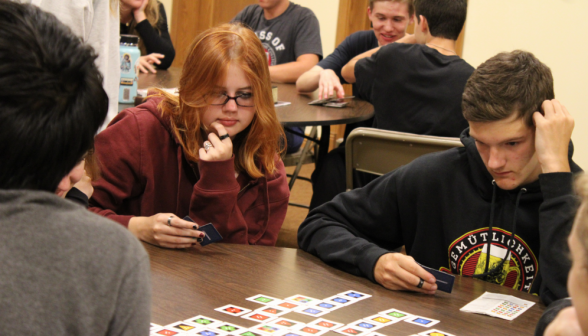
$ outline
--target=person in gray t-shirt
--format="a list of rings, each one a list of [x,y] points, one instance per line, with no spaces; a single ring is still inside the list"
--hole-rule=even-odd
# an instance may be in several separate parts
[[[150,323],[150,269],[148,256],[140,242],[126,229],[117,224],[57,195],[57,190],[69,190],[80,177],[77,167],[93,144],[94,136],[106,118],[109,102],[108,97],[102,86],[102,76],[94,62],[97,56],[93,48],[86,45],[53,15],[42,11],[36,6],[0,0],[0,25],[2,29],[0,36],[0,152],[0,322],[0,334],[8,335],[148,335]]]
[[[254,30],[266,50],[270,67],[270,75],[273,82],[295,83],[299,76],[317,64],[322,58],[322,48],[319,23],[313,12],[309,9],[285,0],[260,0],[260,4],[247,6],[231,22],[241,22]]]
[[[266,51],[272,82],[287,83],[295,83],[298,77],[316,65],[322,58],[322,48],[319,23],[313,12],[309,9],[285,0],[260,0],[260,5],[248,5],[231,22],[240,22],[253,30],[261,41]],[[302,137],[286,131],[287,153],[297,152],[303,141]],[[291,128],[298,133],[303,133],[302,128],[298,127]]]

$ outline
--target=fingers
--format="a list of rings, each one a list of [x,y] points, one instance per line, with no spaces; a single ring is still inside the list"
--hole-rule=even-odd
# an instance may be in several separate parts
[[[437,288],[436,279],[416,263],[412,257],[403,255],[399,253],[389,253],[382,256],[377,262],[374,270],[374,274],[376,281],[388,289],[397,290],[406,290],[430,294],[434,294]],[[424,281],[422,288],[417,288],[422,278]]]
[[[149,73],[149,71],[144,65],[139,62],[138,64],[137,62],[137,67],[141,73]]]
[[[345,94],[345,92],[343,86],[339,83],[335,86],[335,90],[337,91],[337,97],[340,98],[344,98]]]
[[[154,224],[152,228],[152,236],[155,243],[163,247],[172,248],[188,248],[201,241],[204,236],[204,233],[195,229],[199,227],[197,224],[181,219],[172,214],[167,214],[161,213],[154,216]]]

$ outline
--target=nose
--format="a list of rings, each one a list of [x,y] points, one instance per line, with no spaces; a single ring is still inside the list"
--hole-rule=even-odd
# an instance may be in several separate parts
[[[394,26],[392,20],[389,19],[385,21],[384,27],[384,31],[387,33],[392,33],[394,29]]]
[[[495,147],[491,147],[489,151],[488,162],[488,168],[496,170],[502,168],[505,164],[505,162],[504,155],[502,154],[500,149]]]
[[[235,99],[229,99],[227,103],[223,106],[223,111],[226,112],[236,112],[238,108],[238,106]]]

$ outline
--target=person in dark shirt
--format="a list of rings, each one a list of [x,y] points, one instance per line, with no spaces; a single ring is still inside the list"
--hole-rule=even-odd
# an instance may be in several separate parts
[[[155,73],[157,68],[165,70],[170,67],[175,57],[175,51],[169,34],[166,14],[163,4],[156,0],[120,0],[120,34],[127,34],[138,35],[140,38],[139,47],[142,55],[139,60],[138,67],[141,72],[146,73],[150,72]]]
[[[300,248],[317,256],[328,264],[353,274],[366,277],[391,290],[405,290],[434,294],[437,288],[435,277],[416,263],[442,271],[476,278],[540,296],[545,305],[567,296],[566,283],[570,266],[564,249],[578,203],[572,187],[574,175],[582,171],[574,162],[571,139],[574,123],[572,116],[555,98],[552,71],[531,53],[517,50],[496,55],[479,66],[467,81],[462,97],[463,115],[470,126],[461,133],[462,147],[423,156],[373,181],[364,187],[337,195],[334,199],[311,211],[298,230],[298,241]],[[404,245],[407,255],[391,252]]]
[[[461,98],[466,82],[475,69],[456,54],[455,47],[456,41],[463,27],[467,11],[466,0],[415,0],[416,22],[414,35],[407,35],[394,43],[373,49],[354,58],[342,68],[342,76],[350,83],[356,83],[354,95],[371,102],[374,107],[374,121],[372,127],[394,131],[436,136],[457,137],[468,125],[461,112]],[[341,147],[330,152],[324,161],[313,174],[313,195],[310,206],[312,209],[332,199],[336,195],[345,191],[345,149]],[[372,174],[362,174],[356,173],[354,185],[363,186],[376,177]]]
[[[319,99],[331,97],[335,92],[340,99],[346,95],[341,84],[346,82],[341,76],[341,68],[355,57],[379,46],[383,46],[393,42],[405,36],[407,27],[413,22],[414,9],[413,0],[371,0],[367,9],[367,14],[372,26],[372,30],[359,31],[350,35],[335,49],[333,53],[321,61],[315,66],[297,79],[296,85],[299,92],[311,92],[319,88]]]

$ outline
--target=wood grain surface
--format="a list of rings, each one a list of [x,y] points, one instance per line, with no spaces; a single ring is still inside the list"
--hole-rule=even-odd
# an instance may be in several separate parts
[[[316,257],[297,249],[226,244],[213,244],[206,247],[186,250],[171,250],[143,244],[151,257],[152,303],[152,322],[163,325],[190,318],[200,314],[249,328],[255,326],[256,322],[218,312],[213,309],[230,304],[254,310],[263,306],[244,299],[259,294],[263,294],[282,299],[294,295],[299,294],[321,299],[349,290],[354,290],[372,295],[372,297],[339,309],[321,317],[334,321],[347,324],[387,309],[394,308],[413,314],[440,320],[433,328],[457,335],[532,335],[536,324],[544,308],[538,297],[471,278],[457,276],[452,294],[440,292],[433,296],[408,292],[390,291],[364,278],[351,275],[326,265]],[[482,295],[485,291],[511,295],[538,303],[512,322],[483,315],[460,312],[461,307]],[[403,322],[398,322],[377,331],[386,335],[411,335],[431,329]],[[305,323],[312,322],[313,317],[292,312],[282,316]],[[326,336],[340,335],[329,331]]]
[[[343,108],[332,108],[313,105],[308,105],[309,102],[318,98],[318,93],[306,94],[298,94],[294,84],[272,84],[278,86],[278,100],[292,103],[287,106],[276,107],[276,111],[279,121],[285,126],[312,126],[319,125],[324,126],[338,124],[344,124],[367,120],[373,116],[373,106],[369,103],[363,100],[357,99],[350,100],[350,104]],[[181,68],[172,67],[167,70],[158,70],[156,74],[139,74],[139,89],[158,88],[171,88],[178,87],[181,74]],[[119,104],[119,110],[133,106],[129,104]]]

